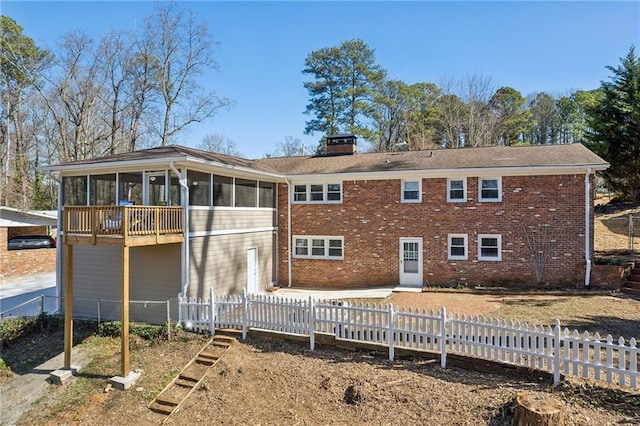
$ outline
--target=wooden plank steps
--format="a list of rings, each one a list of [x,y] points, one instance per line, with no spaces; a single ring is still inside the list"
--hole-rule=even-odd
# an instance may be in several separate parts
[[[202,381],[210,370],[229,349],[236,340],[232,337],[221,335],[223,336],[214,336],[182,370],[158,395],[148,406],[150,410],[160,414],[166,415],[165,421],[175,412],[176,412],[187,398],[197,387]]]

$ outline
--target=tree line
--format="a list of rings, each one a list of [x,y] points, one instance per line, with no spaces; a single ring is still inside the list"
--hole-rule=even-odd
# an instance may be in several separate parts
[[[306,58],[303,73],[312,79],[303,84],[308,91],[309,102],[304,113],[313,117],[306,123],[305,134],[323,134],[353,133],[369,142],[374,151],[414,150],[467,147],[583,143],[612,165],[603,175],[609,188],[636,205],[640,205],[640,62],[633,46],[617,67],[609,66],[610,80],[602,82],[600,87],[592,90],[579,90],[557,97],[543,91],[524,96],[515,88],[503,86],[496,89],[488,78],[481,75],[468,75],[461,79],[446,78],[438,84],[430,82],[408,83],[388,77],[388,72],[375,61],[375,52],[360,39],[353,39],[334,47],[323,48],[312,52]],[[316,151],[321,154],[326,146],[322,137]]]
[[[8,16],[1,16],[1,39],[2,99],[0,122],[0,168],[2,175],[0,186],[0,204],[22,208],[55,208],[56,188],[38,169],[39,165],[88,159],[158,145],[166,145],[186,127],[213,117],[217,111],[230,105],[231,100],[203,90],[200,78],[218,67],[215,57],[217,43],[209,32],[206,23],[198,21],[194,13],[180,8],[174,3],[159,2],[153,13],[145,18],[140,28],[129,31],[112,31],[95,41],[80,31],[66,33],[57,45],[56,54],[35,44],[31,38],[24,34],[21,26]]]
[[[56,185],[37,168],[42,165],[94,158],[169,143],[188,126],[210,119],[221,109],[233,104],[228,98],[204,91],[201,82],[217,69],[216,55],[217,43],[206,26],[191,11],[179,8],[175,3],[159,3],[137,30],[113,31],[94,41],[81,31],[65,33],[53,52],[38,46],[11,17],[1,16],[0,64],[2,71],[0,117],[0,205],[29,209],[56,208]],[[612,187],[626,193],[640,202],[639,195],[625,189],[631,181],[640,189],[639,109],[639,63],[633,47],[618,68],[609,67],[614,76],[599,88],[587,91],[580,90],[558,97],[542,92],[524,96],[512,87],[494,87],[488,77],[473,75],[433,82],[408,83],[389,77],[387,71],[375,61],[375,52],[361,40],[357,39],[311,52],[304,61],[303,75],[310,77],[304,84],[310,95],[305,112],[310,118],[303,131],[308,134],[352,133],[369,142],[374,151],[411,150],[521,144],[586,143],[613,165],[607,175]],[[222,134],[207,135],[198,147],[230,155],[240,155],[236,143]],[[288,136],[283,142],[275,143],[272,155],[309,155],[298,138]],[[614,161],[623,155],[625,164]],[[318,151],[323,151],[321,136]]]
[[[473,74],[460,79],[446,78],[437,84],[430,82],[409,83],[388,77],[388,72],[375,61],[375,52],[360,39],[344,41],[340,46],[324,48],[311,52],[306,59],[303,73],[312,79],[304,83],[311,99],[304,112],[312,117],[306,124],[305,132],[325,134],[348,133],[357,135],[371,143],[374,150],[383,151],[398,149],[418,150],[439,147],[449,148],[523,144],[549,144],[582,142],[588,129],[587,110],[597,104],[598,90],[578,90],[559,97],[543,92],[526,95],[511,87],[494,88],[489,77]]]

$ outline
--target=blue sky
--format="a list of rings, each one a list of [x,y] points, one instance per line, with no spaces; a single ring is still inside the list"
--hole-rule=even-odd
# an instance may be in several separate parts
[[[338,45],[345,40],[360,38],[375,50],[378,63],[388,70],[388,77],[408,82],[438,82],[447,77],[460,78],[473,73],[489,77],[494,87],[511,86],[526,95],[540,90],[559,95],[575,89],[594,89],[610,75],[606,65],[617,65],[633,43],[640,51],[640,1],[607,2],[549,1],[523,2],[480,1],[422,2],[233,2],[178,2],[197,13],[220,44],[217,57],[221,69],[206,76],[206,86],[236,102],[232,110],[220,112],[212,121],[196,125],[181,136],[180,144],[196,147],[206,133],[220,133],[234,140],[242,154],[250,158],[261,157],[287,136],[299,137],[309,149],[315,148],[321,135],[303,136],[305,121],[311,118],[303,114],[309,98],[302,84],[308,78],[301,73],[306,56],[315,49]],[[53,49],[60,36],[69,31],[82,30],[97,40],[110,29],[131,29],[154,10],[154,2],[104,2],[4,1],[0,5],[2,14],[12,17],[38,45]]]

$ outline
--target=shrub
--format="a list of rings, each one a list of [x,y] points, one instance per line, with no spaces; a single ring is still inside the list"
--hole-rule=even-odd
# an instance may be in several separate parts
[[[594,258],[594,264],[597,265],[607,265],[618,266],[627,264],[628,262],[625,258],[611,257],[598,257]]]
[[[147,341],[159,340],[165,333],[164,327],[160,326],[140,323],[130,323],[129,330],[130,334],[141,338]],[[98,327],[98,334],[104,337],[120,337],[121,323],[120,321],[113,321],[111,322],[107,322],[101,323]]]

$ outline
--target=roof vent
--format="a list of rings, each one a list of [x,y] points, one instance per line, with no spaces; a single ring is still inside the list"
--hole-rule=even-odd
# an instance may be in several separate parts
[[[351,134],[340,134],[337,135],[326,136],[327,144],[326,154],[330,156],[333,155],[353,155],[357,151],[357,147],[356,136]]]

